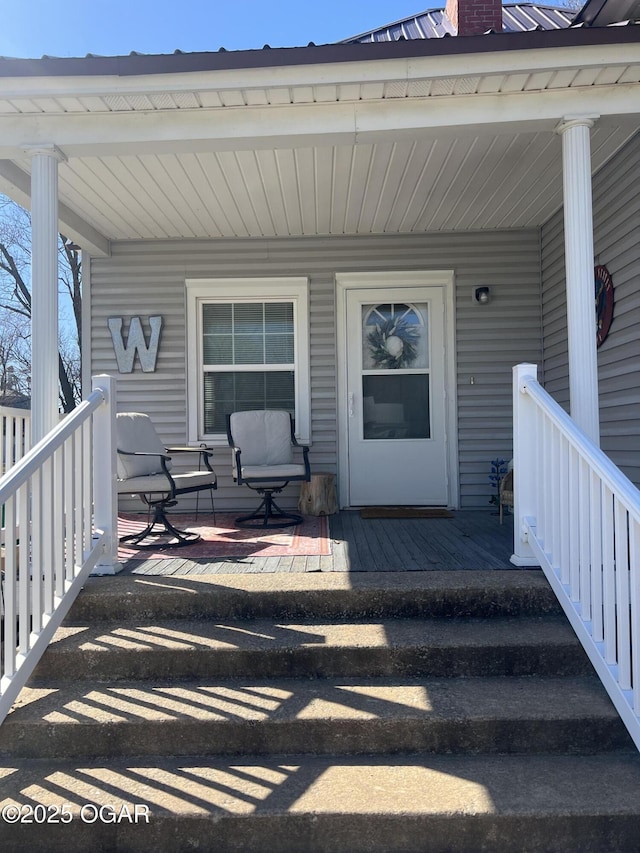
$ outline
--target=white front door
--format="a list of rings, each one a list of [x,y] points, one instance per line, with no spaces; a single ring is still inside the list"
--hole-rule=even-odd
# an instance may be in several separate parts
[[[374,287],[349,287],[345,293],[346,415],[348,502],[351,506],[378,505],[447,505],[449,501],[445,391],[445,345],[446,337],[443,286],[391,286],[387,277],[386,282]]]

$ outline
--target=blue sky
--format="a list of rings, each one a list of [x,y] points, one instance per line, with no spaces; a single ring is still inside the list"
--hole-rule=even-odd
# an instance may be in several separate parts
[[[185,51],[214,51],[222,46],[231,50],[260,48],[266,43],[274,47],[306,45],[310,41],[320,44],[334,42],[438,5],[437,0],[430,5],[422,0],[306,0],[184,0],[60,0],[2,0],[2,26],[0,30],[0,55],[25,57],[56,56],[82,56],[88,53],[112,55],[137,51],[145,53],[170,53],[177,49]]]

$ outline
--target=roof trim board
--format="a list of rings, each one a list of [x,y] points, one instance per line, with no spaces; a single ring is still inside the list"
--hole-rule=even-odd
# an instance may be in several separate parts
[[[467,56],[462,64],[458,56],[389,58],[384,61],[366,60],[348,63],[273,67],[269,71],[247,68],[237,72],[217,71],[123,77],[105,76],[0,78],[0,114],[17,116],[23,113],[42,114],[82,115],[94,112],[117,112],[117,101],[104,102],[105,96],[138,96],[139,103],[129,105],[123,101],[125,110],[159,112],[176,109],[184,113],[190,112],[183,99],[176,100],[171,94],[189,96],[191,107],[198,108],[227,107],[226,101],[216,93],[232,93],[229,108],[248,106],[275,106],[290,103],[292,93],[299,93],[302,87],[350,87],[329,98],[322,97],[314,90],[314,101],[360,101],[369,99],[369,94],[361,88],[373,84],[372,97],[383,97],[376,87],[390,81],[417,81],[519,73],[533,74],[551,70],[617,67],[638,64],[638,38],[595,47],[586,45],[540,51],[523,49],[516,53],[485,52]],[[239,104],[238,97],[244,91],[245,105]],[[632,30],[639,37],[639,26]]]
[[[40,59],[0,58],[0,77],[55,77],[112,76],[121,77],[145,75],[188,73],[206,71],[314,65],[429,56],[465,55],[477,53],[515,51],[631,43],[640,42],[640,26],[630,25],[598,28],[581,27],[553,30],[539,30],[511,33],[491,33],[478,36],[451,37],[345,44],[239,51],[164,54],[160,55],[132,54],[125,56],[89,56],[78,58],[44,57]]]

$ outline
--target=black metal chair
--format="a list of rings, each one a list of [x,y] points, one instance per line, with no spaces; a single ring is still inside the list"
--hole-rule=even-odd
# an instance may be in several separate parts
[[[292,526],[303,521],[301,515],[286,512],[278,506],[272,495],[278,494],[292,481],[309,481],[311,477],[307,446],[299,445],[295,437],[293,421],[289,412],[274,410],[255,410],[233,413],[227,417],[228,440],[232,450],[233,476],[238,485],[245,485],[262,496],[262,502],[253,513],[236,518],[236,523],[241,526],[260,528],[275,528]],[[297,446],[301,448],[303,456],[302,464],[294,462],[294,450]]]
[[[164,447],[148,415],[140,413],[121,413],[116,416],[117,446],[117,494],[139,495],[148,508],[148,523],[144,530],[120,537],[121,542],[128,542],[140,548],[157,548],[179,547],[197,542],[200,538],[198,534],[176,528],[169,520],[166,513],[167,508],[174,506],[181,495],[208,490],[211,496],[212,510],[215,519],[213,492],[217,487],[217,477],[210,463],[211,449],[206,447]],[[187,453],[199,453],[200,461],[198,470],[181,473],[171,473],[171,455]],[[151,543],[142,544],[146,538],[155,538]],[[157,541],[162,537],[170,537],[168,542]]]

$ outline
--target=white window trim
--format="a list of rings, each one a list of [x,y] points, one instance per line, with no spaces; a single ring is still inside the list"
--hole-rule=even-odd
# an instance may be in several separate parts
[[[309,348],[309,306],[308,279],[301,277],[263,277],[259,278],[219,278],[186,280],[186,337],[188,442],[195,445],[203,441],[213,446],[227,446],[227,435],[205,435],[200,431],[203,420],[202,351],[201,303],[210,301],[231,302],[265,302],[292,301],[294,308],[295,397],[296,417],[295,431],[297,439],[306,444],[310,443],[311,421]]]

